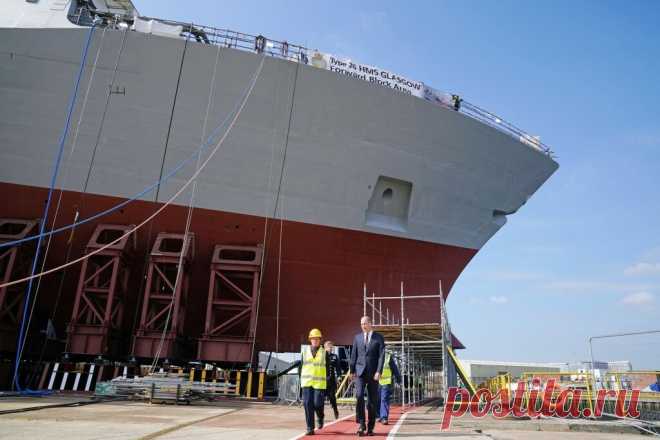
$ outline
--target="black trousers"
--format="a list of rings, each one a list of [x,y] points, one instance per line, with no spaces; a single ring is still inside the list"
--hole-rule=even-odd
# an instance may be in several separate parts
[[[320,390],[309,387],[303,387],[302,390],[303,403],[307,427],[308,430],[313,430],[315,426],[314,423],[314,415],[316,412],[317,419],[322,420],[324,416],[325,390]]]
[[[336,411],[338,410],[336,398],[336,384],[334,384],[330,382],[328,382],[327,387],[326,394],[330,403],[331,407]]]
[[[364,396],[366,387],[367,395],[368,417],[368,423],[366,427],[369,431],[373,430],[375,425],[376,419],[378,415],[378,405],[379,399],[378,394],[379,386],[379,382],[374,380],[373,376],[364,374],[362,377],[355,377],[356,397],[357,401],[356,410],[356,418],[361,427],[365,427],[365,400]]]

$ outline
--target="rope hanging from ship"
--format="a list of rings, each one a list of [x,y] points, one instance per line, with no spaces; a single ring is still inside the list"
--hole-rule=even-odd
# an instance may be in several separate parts
[[[58,218],[64,193],[63,188],[68,180],[68,175],[73,154],[76,150],[81,124],[84,117],[89,96],[98,65],[98,63],[108,27],[103,25],[103,29],[96,53],[75,129],[69,154],[64,162],[64,169],[62,181],[62,186],[59,190],[58,199],[50,230],[54,229]],[[128,29],[124,29],[121,46],[116,59],[104,109],[89,165],[86,177],[73,221],[75,222],[79,216],[84,200],[101,136],[118,70],[120,60],[125,46]],[[25,335],[22,344],[19,348],[19,362],[22,357],[28,337],[43,278],[38,279],[25,331]],[[49,319],[53,321],[57,312],[65,283],[67,268],[65,268],[60,277],[54,306]],[[73,227],[68,238],[64,261],[69,263],[72,249],[75,227]],[[48,238],[42,261],[40,271],[44,271],[53,237],[52,233]],[[49,339],[45,337],[40,351],[39,362],[43,357]]]
[[[62,180],[62,186],[59,190],[58,198],[50,230],[54,229],[59,216],[63,195],[63,188],[68,181],[71,159],[76,149],[81,125],[87,105],[91,89],[97,69],[100,56],[108,28],[106,25],[102,32],[90,74],[87,86],[74,132],[71,147],[64,163],[64,170]],[[26,336],[21,347],[19,347],[20,352],[19,359],[21,359],[24,351],[25,345],[30,329],[34,312],[38,299],[43,278],[39,278],[35,292],[25,332]],[[59,305],[67,272],[65,268],[60,278],[54,305],[49,320],[54,321]],[[52,240],[53,235],[49,235],[45,250],[43,256],[40,271],[44,271]],[[73,228],[67,241],[67,249],[65,255],[65,262],[69,262],[71,253],[75,228]],[[44,338],[40,352],[39,359],[39,363],[43,359],[49,338]],[[74,222],[79,216],[79,210],[74,215]],[[82,191],[87,191],[85,187]]]
[[[81,220],[74,221],[73,223],[45,232],[30,236],[17,240],[0,243],[0,248],[11,247],[42,238],[58,234],[78,227],[96,220],[121,209],[133,202],[138,200],[164,183],[174,176],[199,155],[204,153],[214,142],[214,141],[222,132],[222,130],[236,112],[241,101],[239,100],[231,111],[225,118],[212,132],[207,139],[205,143],[183,160],[177,164],[174,168],[161,178],[146,187],[138,193],[113,206]],[[245,91],[242,96],[245,96]]]
[[[137,194],[112,207],[98,213],[90,217],[50,231],[43,234],[39,234],[8,242],[0,243],[0,248],[16,246],[16,245],[39,239],[44,236],[49,236],[72,229],[100,218],[118,210],[156,189],[157,193],[161,185],[175,174],[196,156],[195,152],[188,157],[182,161],[169,173],[163,177],[161,172],[161,178]],[[463,113],[473,118],[481,121],[491,126],[510,134],[512,133],[521,138],[540,146],[544,152],[552,157],[556,157],[549,147],[548,147],[519,128],[509,123],[490,112],[470,103],[459,97],[460,103],[459,110]],[[194,26],[191,24],[186,24],[187,28],[199,40],[198,36],[193,32]],[[209,145],[205,144],[199,149],[204,150]]]
[[[26,280],[28,282],[23,303],[23,309],[19,331],[13,379],[13,383],[18,392],[23,391],[20,385],[18,375],[20,368],[20,356],[24,342],[27,318],[33,281],[39,260],[44,231],[46,226],[48,214],[50,208],[65,145],[69,130],[77,96],[84,70],[88,53],[96,27],[96,23],[90,27],[83,49],[79,67],[72,92],[69,100],[65,122],[59,141],[58,150],[55,161],[42,221],[39,226],[39,235],[34,256],[31,267],[31,276]]]
[[[24,278],[14,280],[0,285],[0,288],[22,283],[27,281],[53,273],[76,264],[116,244],[133,233],[141,228],[156,217],[176,199],[178,198],[206,166],[217,152],[226,139],[241,113],[251,93],[262,70],[264,60],[263,58],[257,70],[257,74],[252,79],[247,96],[243,99],[237,113],[233,117],[226,131],[197,171],[160,207],[152,214],[140,223],[112,241],[77,259],[70,262]]]
[[[157,350],[148,373],[153,373],[158,363],[162,350],[166,333],[169,326],[175,299],[175,295],[181,280],[184,255],[188,245],[189,233],[191,224],[197,185],[197,179],[195,179],[192,186],[190,200],[189,200],[182,246],[178,261],[177,270],[174,286],[172,290],[173,294],[169,304],[167,314],[159,342]],[[200,145],[203,144],[206,134],[206,129],[210,111],[213,101],[214,89],[220,52],[220,47],[218,47],[216,53],[216,57],[210,82],[209,87],[208,99],[200,137]],[[201,153],[198,155],[195,169],[198,170],[201,162]],[[182,63],[179,75],[180,78],[183,65],[183,55],[182,57]],[[163,167],[161,167],[161,174],[162,176]],[[178,82],[177,84],[177,92],[178,90]]]
[[[277,219],[278,207],[279,209],[281,191],[286,164],[286,160],[288,148],[290,132],[292,123],[295,98],[295,93],[299,69],[299,64],[296,64],[292,87],[292,94],[286,133],[285,140],[281,151],[282,159],[278,181],[277,189],[275,194],[273,211],[271,217],[266,212],[264,223],[264,239],[263,237],[264,250],[260,268],[256,306],[256,315],[258,316],[261,294],[265,272],[265,265],[267,260],[269,248],[267,245],[268,241],[267,231],[269,218]],[[279,311],[280,289],[283,233],[283,219],[284,215],[282,206],[279,214],[280,220],[277,266],[276,305],[276,328],[275,341],[276,351],[279,351]],[[256,332],[259,319],[255,320],[255,327],[253,331],[254,337],[252,342],[251,355],[251,359],[254,359],[254,354],[256,343]],[[269,180],[268,191],[270,191],[270,170],[269,173]],[[273,155],[271,155],[271,166],[272,168]]]
[[[232,115],[237,111],[235,109],[227,115],[225,119],[214,131],[209,137],[204,145],[199,149],[191,154],[185,159],[178,164],[166,175],[163,178],[156,181],[135,195],[109,208],[89,217],[61,227],[54,229],[50,231],[26,237],[22,239],[0,243],[0,249],[6,247],[11,247],[42,238],[51,236],[77,227],[96,220],[111,213],[121,209],[133,202],[138,200],[145,195],[151,192],[161,184],[168,180],[175,175],[199,154],[203,153],[212,144],[213,139],[216,138],[220,131],[230,119]]]
[[[214,134],[220,127],[224,126],[227,121],[233,115],[226,130],[207,157],[194,173],[179,189],[176,193],[172,196],[159,208],[151,215],[139,224],[135,226],[116,239],[93,251],[77,259],[47,270],[43,270],[38,273],[32,272],[30,276],[2,284],[0,288],[22,283],[27,281],[31,284],[32,280],[65,269],[81,262],[97,254],[114,245],[138,230],[155,218],[185,191],[185,190],[197,177],[216,154],[226,139],[244,108],[252,92],[261,73],[265,59],[263,56],[251,80],[241,101],[238,102],[234,112],[229,114],[220,126],[214,130]],[[19,355],[22,351],[17,349],[17,355],[14,378],[16,382],[16,389],[21,390],[17,380],[20,363]],[[19,347],[23,346],[25,315],[21,322],[21,330],[19,340]],[[43,237],[48,236],[42,230],[38,236],[39,243]],[[198,149],[196,155],[201,158],[203,149]],[[214,136],[210,136],[205,145],[209,145]],[[26,301],[30,300],[26,295]],[[27,306],[23,308],[27,312]],[[36,257],[34,261],[38,261]]]
[[[169,145],[171,137],[177,101],[179,96],[181,83],[186,55],[191,34],[187,33],[185,37],[179,63],[176,83],[170,111],[169,118],[159,173],[159,180],[161,180],[163,175]],[[143,255],[142,272],[140,279],[139,293],[144,291],[146,285],[149,262],[149,251]],[[136,306],[137,314],[135,312],[131,329],[131,334],[135,331],[138,320],[139,310],[144,306],[142,303],[142,298],[139,294]],[[153,241],[153,223],[150,222],[146,236],[146,242],[147,246]],[[171,301],[167,313],[167,320],[164,327],[161,340],[163,339],[168,325],[172,306]],[[162,184],[158,183],[153,199],[153,202],[157,204]],[[175,280],[175,290],[178,283],[181,262],[183,258],[183,250],[182,252]],[[187,233],[184,234],[183,249],[187,249]],[[135,355],[135,338],[131,347],[131,357]],[[163,346],[159,345],[158,354]],[[190,29],[194,28],[191,22]]]
[[[163,175],[166,158],[173,125],[177,101],[179,94],[181,81],[190,34],[186,34],[180,57],[176,83],[173,97],[171,105],[169,118],[159,173],[159,180],[161,180]],[[143,292],[146,286],[150,255],[148,251],[143,255],[142,268],[142,272],[140,278],[139,292]],[[142,296],[138,295],[136,306],[136,310],[131,328],[131,333],[135,332],[140,315],[139,311],[144,305]],[[148,229],[145,242],[147,247],[152,243],[153,238],[153,223],[150,223]],[[167,321],[164,326],[162,339],[168,326],[169,318],[171,312],[172,302],[169,303]],[[153,202],[157,204],[161,185],[159,182],[153,197]],[[182,255],[187,246],[187,234],[184,234],[184,239],[182,245]],[[133,339],[131,346],[131,356],[135,358],[135,339]],[[177,270],[175,281],[174,292],[178,284],[179,271]],[[161,349],[159,346],[158,352],[159,354]],[[180,265],[176,267],[180,268]]]
[[[114,66],[111,81],[107,93],[103,111],[92,152],[86,176],[76,209],[74,220],[78,219],[83,208],[97,153],[106,119],[109,106],[112,95],[116,94],[115,87],[120,61],[126,45],[126,41],[128,34],[128,27],[123,32],[120,48],[117,55]],[[56,313],[57,309],[64,285],[67,269],[65,268],[61,277],[56,299],[53,315]],[[71,229],[70,237],[67,243],[67,248],[64,262],[68,263],[70,259],[73,242],[73,238],[75,231],[75,227]],[[68,339],[65,348],[65,352],[68,352]]]

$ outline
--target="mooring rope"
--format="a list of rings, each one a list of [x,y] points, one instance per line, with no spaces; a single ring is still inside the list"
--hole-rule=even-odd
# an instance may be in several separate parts
[[[190,229],[191,223],[197,184],[196,178],[193,182],[188,208],[184,233],[184,237],[182,249],[179,257],[176,276],[172,294],[172,298],[169,305],[158,348],[151,365],[149,372],[153,374],[161,354],[165,337],[171,316],[177,289],[180,283],[183,265],[183,260],[188,244],[188,236]],[[203,143],[206,135],[206,128],[212,103],[213,103],[216,75],[220,52],[220,46],[218,46],[212,75],[209,88],[209,96],[202,128],[200,143]],[[196,169],[199,168],[201,160],[201,152],[197,157]]]
[[[54,229],[59,215],[64,191],[63,189],[67,182],[71,163],[71,159],[76,149],[80,128],[85,112],[92,84],[97,68],[100,55],[107,30],[107,25],[103,30],[98,46],[85,93],[83,99],[80,112],[74,133],[70,150],[64,163],[64,169],[61,188],[59,190],[58,198],[50,230]],[[36,288],[25,332],[27,336],[29,332],[35,307],[39,296],[42,278],[39,278]],[[61,278],[56,298],[55,305],[50,319],[53,320],[56,313],[63,288],[65,273]],[[40,271],[44,270],[52,241],[53,235],[49,235],[42,261]],[[65,261],[66,263],[69,259],[73,238],[73,229],[68,243]],[[48,338],[47,336],[44,340],[40,356],[41,360]],[[27,338],[26,336],[20,349],[21,352],[19,360],[22,356]],[[74,221],[78,217],[77,212]]]
[[[174,194],[160,207],[152,214],[140,223],[110,242],[100,247],[77,259],[39,273],[8,282],[0,285],[1,288],[21,283],[50,274],[79,263],[92,256],[97,254],[114,245],[138,230],[155,218],[186,190],[185,189],[189,186],[215,155],[226,139],[244,108],[246,103],[252,92],[263,67],[264,59],[262,59],[256,74],[250,85],[248,93],[241,103],[237,113],[233,117],[226,131],[210,153],[206,160],[202,163],[197,171],[180,187],[178,191]]]
[[[90,28],[81,56],[80,64],[71,96],[69,101],[67,113],[64,126],[59,141],[58,150],[54,165],[47,199],[42,220],[39,227],[40,230],[34,257],[31,267],[31,275],[25,280],[29,282],[25,294],[23,305],[23,310],[17,345],[17,350],[15,360],[13,383],[18,391],[22,391],[19,381],[20,359],[21,349],[25,335],[25,331],[32,287],[34,276],[38,265],[43,236],[55,186],[67,138],[80,84],[86,63],[87,56],[91,43],[94,32],[97,24],[93,24]]]

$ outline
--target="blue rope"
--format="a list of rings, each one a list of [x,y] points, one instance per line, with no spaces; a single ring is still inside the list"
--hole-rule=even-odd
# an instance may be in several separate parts
[[[59,150],[56,159],[50,184],[48,196],[42,220],[40,223],[40,232],[31,269],[31,277],[35,274],[40,254],[41,246],[47,218],[52,199],[52,194],[54,190],[65,145],[76,100],[79,87],[86,63],[87,56],[88,52],[96,26],[95,23],[90,29],[87,40],[82,52],[80,64],[74,87],[69,101],[67,114],[65,124],[59,140]],[[25,294],[22,317],[17,345],[13,381],[15,386],[18,391],[22,391],[19,381],[20,360],[25,334],[25,327],[31,292],[34,279],[30,279]]]
[[[241,100],[238,100],[234,108],[225,118],[212,132],[204,143],[195,151],[180,163],[167,174],[130,198],[92,216],[62,227],[45,232],[41,231],[39,234],[8,242],[0,243],[0,249],[6,247],[12,247],[27,242],[51,236],[93,221],[104,216],[120,209],[149,193],[176,174],[193,159],[197,158],[200,155],[212,144],[216,137],[220,134],[221,130],[235,113],[240,105]],[[249,86],[244,93],[243,98],[248,92]]]
[[[63,150],[78,89],[94,29],[94,25],[90,31],[84,51],[80,69],[70,104],[64,131],[60,140],[60,147],[50,188],[46,207],[44,213],[44,218],[40,225],[40,234],[9,242],[1,243],[0,248],[16,245],[37,239],[37,252],[32,266],[31,277],[35,274],[39,252],[43,238],[68,230],[97,219],[114,211],[118,210],[148,193],[173,176],[191,160],[200,156],[205,149],[209,147],[230,119],[238,110],[243,99],[237,101],[235,107],[213,131],[201,146],[187,158],[182,161],[166,175],[134,196],[114,206],[87,218],[48,232],[44,232],[48,210],[52,199],[52,195]],[[26,316],[33,279],[31,278],[28,285],[19,335],[13,382],[18,391],[32,395],[49,393],[44,391],[21,390],[18,378],[21,348],[24,337]],[[248,86],[243,94],[243,98],[249,93],[250,86]]]
[[[208,142],[180,163],[166,175],[130,198],[123,201],[109,208],[94,215],[71,224],[54,229],[49,231],[10,242],[0,243],[0,248],[7,247],[12,247],[27,242],[57,234],[64,231],[71,229],[90,222],[120,209],[132,202],[147,194],[176,174],[193,159],[203,152],[212,142]],[[226,124],[226,122],[232,114],[229,114],[226,119],[219,127],[220,128]],[[209,141],[217,135],[212,134],[209,138]]]

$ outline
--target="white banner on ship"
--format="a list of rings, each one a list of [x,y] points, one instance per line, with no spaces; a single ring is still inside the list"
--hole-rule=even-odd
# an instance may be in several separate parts
[[[425,85],[423,97],[428,101],[445,106],[450,107],[454,105],[453,99],[451,94],[446,93]]]
[[[424,84],[373,66],[358,63],[349,59],[342,59],[330,54],[314,51],[308,51],[308,62],[315,67],[332,71],[340,74],[385,86],[391,89],[422,98],[424,98]]]

